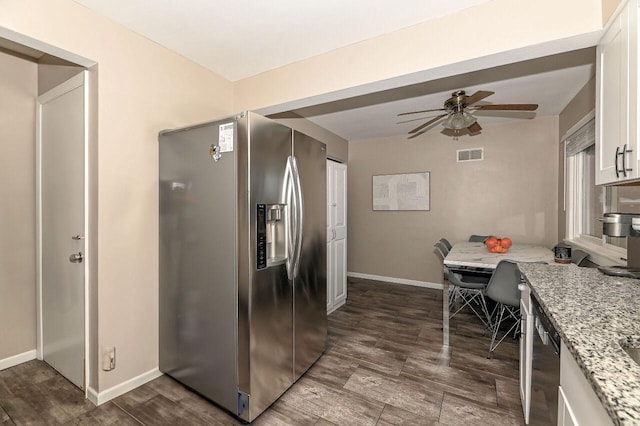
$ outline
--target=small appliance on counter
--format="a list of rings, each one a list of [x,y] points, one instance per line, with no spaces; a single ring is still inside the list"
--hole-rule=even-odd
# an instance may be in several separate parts
[[[556,263],[567,264],[571,263],[571,246],[564,244],[559,244],[553,248],[554,254],[554,262]]]
[[[598,269],[606,275],[636,278],[640,278],[640,214],[624,213],[606,213],[603,218],[599,219],[603,222],[603,234],[612,237],[627,237],[627,266],[600,266]]]

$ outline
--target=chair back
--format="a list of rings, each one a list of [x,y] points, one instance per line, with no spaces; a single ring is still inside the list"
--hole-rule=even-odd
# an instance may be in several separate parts
[[[585,266],[589,254],[581,250],[572,250],[571,259],[572,263],[576,264],[578,266]]]
[[[519,306],[520,300],[520,290],[517,288],[521,281],[521,274],[516,263],[510,260],[501,260],[498,264],[486,288],[485,295],[496,302],[512,306]]]
[[[492,235],[478,235],[472,234],[469,238],[468,242],[483,242]]]
[[[450,242],[445,238],[442,238],[438,241],[445,245],[448,250],[450,251],[452,248],[452,246]]]
[[[441,242],[440,241],[436,243],[435,242],[434,246],[439,254],[442,258],[443,261],[444,259],[449,252],[449,251],[445,245]]]

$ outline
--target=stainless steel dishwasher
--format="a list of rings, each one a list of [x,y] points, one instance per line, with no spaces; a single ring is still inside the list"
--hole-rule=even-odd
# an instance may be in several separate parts
[[[531,403],[529,425],[557,425],[558,407],[558,390],[560,382],[560,337],[556,330],[536,299],[532,296],[532,311],[534,326],[533,346]]]

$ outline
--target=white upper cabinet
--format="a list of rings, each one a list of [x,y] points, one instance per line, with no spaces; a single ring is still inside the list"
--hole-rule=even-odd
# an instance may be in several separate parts
[[[596,184],[613,184],[640,179],[638,156],[637,108],[638,98],[637,87],[638,71],[637,32],[638,0],[631,0],[621,8],[618,14],[613,17],[597,47],[596,70],[597,77],[596,102]]]

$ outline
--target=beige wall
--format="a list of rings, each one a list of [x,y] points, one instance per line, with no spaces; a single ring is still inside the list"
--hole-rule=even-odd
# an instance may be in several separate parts
[[[96,268],[99,291],[98,298],[99,346],[117,346],[117,368],[110,372],[99,371],[99,382],[89,384],[100,392],[158,367],[158,158],[157,135],[159,130],[208,120],[233,113],[232,85],[209,71],[117,25],[70,0],[38,0],[27,2],[16,0],[1,0],[0,26],[98,62],[100,69],[98,87],[98,169],[99,209],[97,216],[99,260]],[[97,357],[91,360],[93,372],[98,370]]]
[[[602,21],[603,25],[605,25],[611,17],[613,13],[621,2],[621,0],[602,0]]]
[[[435,129],[418,138],[409,140],[404,136],[379,139],[350,141],[349,154],[348,271],[353,272],[432,282],[442,282],[442,264],[432,246],[440,237],[446,237],[452,242],[465,241],[470,234],[491,234],[511,237],[515,243],[541,244],[550,247],[555,246],[557,234],[557,117],[544,117],[533,120],[514,121],[508,124],[487,125],[481,134],[473,137],[462,137],[457,141],[441,134]],[[429,171],[431,183],[431,212],[406,212],[372,211],[372,175]],[[456,149],[484,147],[485,161],[456,163]]]
[[[589,113],[595,109],[596,83],[595,77],[593,77],[575,96],[559,115],[559,137],[562,138],[572,127]]]
[[[270,118],[317,139],[323,142],[327,145],[327,157],[343,162],[347,162],[348,158],[348,141],[345,139],[327,130],[304,118],[290,113],[283,113],[270,116]]]
[[[315,97],[314,104],[431,79],[448,76],[545,55],[594,45],[597,37],[590,37],[586,45],[580,36],[600,30],[602,26],[602,0],[548,0],[528,1],[494,0],[452,15],[429,21],[272,70],[237,82],[234,86],[234,102],[236,110],[255,109],[293,102],[303,99]],[[453,30],[458,28],[473,29],[471,37],[449,37]],[[308,106],[303,102],[296,107]],[[283,110],[296,109],[292,106]]]
[[[35,248],[35,99],[37,95],[37,67],[35,63],[0,53],[0,183],[0,243],[0,360],[36,349]]]
[[[559,141],[564,137],[569,130],[581,120],[595,109],[596,83],[596,78],[594,77],[586,84],[565,108],[559,116]],[[558,149],[559,154],[558,161],[558,174],[559,178],[558,183],[558,241],[561,241],[566,236],[566,213],[564,209],[564,182],[564,170],[565,166],[564,157],[564,143],[560,143]]]

